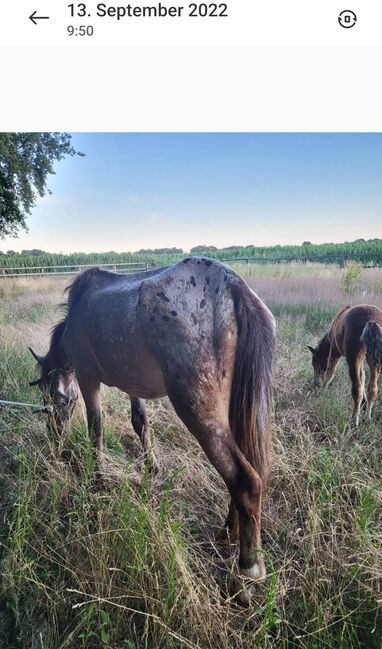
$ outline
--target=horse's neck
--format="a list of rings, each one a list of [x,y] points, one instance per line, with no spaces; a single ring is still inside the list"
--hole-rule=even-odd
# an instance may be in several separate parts
[[[56,369],[62,369],[66,368],[67,364],[67,356],[65,352],[63,341],[63,335],[65,328],[65,323],[63,322],[54,330],[52,335],[51,342],[47,357],[48,363],[50,367],[49,370]]]
[[[327,359],[329,355],[330,349],[330,336],[331,330],[329,329],[328,331],[323,337],[319,343],[318,347],[320,355],[323,359]]]

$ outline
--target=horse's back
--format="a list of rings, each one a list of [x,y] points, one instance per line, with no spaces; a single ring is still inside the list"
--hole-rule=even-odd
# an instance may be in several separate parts
[[[236,351],[239,325],[236,310],[237,299],[247,301],[254,312],[253,326],[260,322],[259,329],[268,324],[273,328],[273,319],[265,305],[249,288],[240,276],[220,262],[205,258],[191,257],[173,266],[130,277],[124,277],[95,270],[75,282],[69,296],[68,330],[67,337],[76,369],[86,368],[89,373],[97,374],[102,382],[119,387],[137,397],[154,398],[165,395],[170,383],[186,384],[193,377],[196,389],[201,399],[206,385],[219,387],[227,402],[229,397]]]
[[[187,331],[187,335],[194,338],[207,333],[212,331],[217,324],[213,319],[224,313],[225,316],[232,313],[232,295],[226,290],[227,285],[234,275],[232,271],[219,262],[204,258],[188,258],[156,275],[143,281],[139,291],[140,295],[139,304],[142,321],[149,331],[159,330],[167,335],[168,327],[175,327]]]
[[[236,341],[237,326],[232,295],[227,286],[235,275],[221,263],[204,258],[189,258],[155,276],[143,281],[139,293],[138,315],[140,326],[149,345],[159,357],[164,366],[170,362],[189,370],[201,363],[208,369],[219,365],[225,355],[223,350],[231,347],[231,341]]]

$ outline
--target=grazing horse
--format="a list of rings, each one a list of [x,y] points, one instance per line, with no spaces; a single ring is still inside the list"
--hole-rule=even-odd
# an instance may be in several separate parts
[[[168,395],[178,415],[200,444],[210,461],[222,477],[231,496],[230,513],[225,524],[230,528],[238,517],[240,547],[239,566],[241,574],[252,579],[265,578],[265,567],[261,552],[260,529],[261,502],[269,471],[270,443],[270,424],[273,410],[272,389],[272,359],[275,336],[275,321],[270,311],[239,275],[219,262],[205,258],[191,257],[173,266],[125,276],[93,268],[81,273],[69,287],[65,318],[54,328],[48,353],[43,358],[32,352],[41,367],[41,377],[37,382],[51,405],[50,424],[58,433],[63,433],[80,389],[85,403],[89,430],[95,445],[98,471],[104,471],[100,395],[100,383],[117,387],[131,396],[132,422],[147,452],[151,453],[144,399],[155,399]]]
[[[354,404],[353,413],[355,425],[359,425],[360,408],[363,403],[367,403],[367,415],[370,419],[373,405],[377,398],[378,389],[377,382],[381,371],[382,359],[382,310],[372,305],[361,305],[352,307],[348,305],[339,312],[332,322],[327,333],[323,337],[315,348],[309,347],[312,354],[312,361],[316,383],[328,384],[332,379],[337,365],[342,355],[346,357],[352,386],[352,395]],[[365,357],[370,370],[370,378],[366,395],[365,388],[365,375],[363,367]]]

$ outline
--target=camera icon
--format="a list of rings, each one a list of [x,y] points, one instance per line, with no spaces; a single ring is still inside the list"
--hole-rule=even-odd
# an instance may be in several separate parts
[[[354,27],[357,21],[357,17],[356,15],[353,11],[349,10],[344,10],[339,14],[338,19],[339,24],[344,28],[347,29]]]

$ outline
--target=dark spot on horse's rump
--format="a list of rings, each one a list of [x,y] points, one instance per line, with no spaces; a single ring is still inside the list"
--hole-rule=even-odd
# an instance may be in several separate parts
[[[202,299],[200,303],[200,308],[204,308],[206,304],[206,300],[204,299]]]
[[[206,286],[204,286],[203,289],[203,293],[207,292],[206,291]]]
[[[223,368],[222,375],[224,379],[226,375],[226,370],[224,369]]]
[[[210,277],[208,276],[206,276],[205,280],[206,278],[206,284],[208,285],[210,282]]]
[[[196,285],[196,281],[194,276],[191,276],[190,278],[190,282],[193,287],[197,286]]]
[[[212,265],[212,261],[210,260],[205,260],[205,263],[207,267],[211,266]]]
[[[170,299],[166,296],[164,292],[162,291],[163,292],[158,292],[156,295],[162,299],[163,301],[170,302]]]
[[[167,321],[171,320],[170,319],[169,316],[165,315],[163,315],[162,318],[162,320]]]
[[[155,321],[155,317],[153,316],[151,316],[150,319],[151,322],[154,322]]]
[[[217,286],[215,289],[215,294],[217,294],[219,290],[219,289]]]
[[[191,316],[194,324],[195,326],[198,322],[198,321],[194,313],[191,313]]]
[[[187,258],[183,260],[183,264],[184,262],[185,264],[189,262],[190,260],[190,258]]]
[[[177,316],[177,312],[174,310],[172,310],[171,313],[172,316],[175,317]]]
[[[224,281],[226,282],[228,278],[227,274],[225,274],[224,277]]]
[[[197,263],[199,266],[201,262],[198,260]]]

